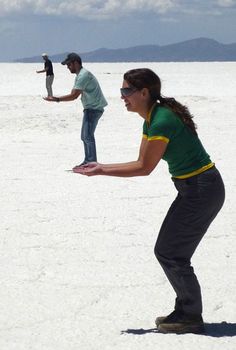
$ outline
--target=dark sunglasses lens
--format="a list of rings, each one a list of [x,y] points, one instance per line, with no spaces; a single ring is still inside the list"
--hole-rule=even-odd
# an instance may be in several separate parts
[[[131,95],[131,94],[136,90],[130,87],[126,87],[128,88],[122,88],[120,89],[121,95],[126,97],[127,96]]]

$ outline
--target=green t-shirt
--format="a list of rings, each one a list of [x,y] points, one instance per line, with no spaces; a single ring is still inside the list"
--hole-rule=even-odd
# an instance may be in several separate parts
[[[107,104],[107,102],[103,94],[100,86],[96,78],[93,74],[82,67],[80,71],[76,76],[73,89],[80,90],[82,91],[81,99],[84,109],[88,109],[103,110],[104,108]]]
[[[214,165],[211,161],[201,142],[196,134],[194,134],[188,126],[184,124],[178,116],[168,108],[156,105],[152,110],[149,123],[145,120],[143,127],[143,135],[149,141],[161,139],[168,144],[166,150],[162,158],[168,163],[169,171],[173,177],[186,178],[198,174]]]

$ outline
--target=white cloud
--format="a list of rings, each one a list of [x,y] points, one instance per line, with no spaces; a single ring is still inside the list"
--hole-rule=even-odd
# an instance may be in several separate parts
[[[234,7],[236,4],[236,0],[209,0],[209,3],[204,0],[191,0],[191,2],[188,0],[0,0],[0,16],[12,14],[22,14],[26,13],[43,15],[68,16],[76,16],[87,19],[95,19],[114,18],[132,14],[150,12],[162,15],[167,15],[175,13],[196,14],[204,14],[208,13],[220,15],[224,8]]]
[[[27,12],[35,14],[56,15],[69,15],[78,16],[84,18],[109,18],[123,15],[138,11],[154,11],[158,13],[164,13],[175,6],[177,0],[128,0],[124,1],[116,0],[0,0],[0,15],[5,15],[14,13],[19,14]]]
[[[224,7],[232,7],[236,6],[236,0],[218,0],[217,2],[219,6]]]

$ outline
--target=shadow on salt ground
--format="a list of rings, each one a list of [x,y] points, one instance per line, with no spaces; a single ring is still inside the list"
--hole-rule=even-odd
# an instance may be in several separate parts
[[[231,337],[236,336],[236,323],[231,323],[223,322],[221,323],[205,323],[205,332],[200,335],[206,336],[217,337]],[[121,331],[121,334],[126,334],[143,335],[149,333],[159,333],[157,329],[155,328],[148,329],[144,329],[140,328],[142,329],[128,329],[124,331]]]

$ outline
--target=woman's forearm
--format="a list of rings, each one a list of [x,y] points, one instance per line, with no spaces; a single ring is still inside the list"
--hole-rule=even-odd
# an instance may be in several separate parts
[[[138,160],[139,161],[128,162],[128,163],[108,164],[100,164],[99,174],[102,175],[110,176],[125,177],[142,176],[149,175],[150,172],[145,169],[142,162]]]

